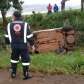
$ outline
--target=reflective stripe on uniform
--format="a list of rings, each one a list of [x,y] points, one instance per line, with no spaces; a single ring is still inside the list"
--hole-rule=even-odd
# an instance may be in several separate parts
[[[29,38],[33,37],[33,34],[29,34],[31,35],[27,35],[28,40]]]
[[[10,43],[11,43],[12,39],[11,38],[10,27],[10,22],[7,27],[7,30]]]
[[[11,63],[18,63],[20,61],[12,60],[11,59]]]
[[[9,36],[5,34],[6,35],[4,35],[7,39]]]
[[[27,35],[27,23],[25,23],[24,28],[24,43],[28,42],[27,41],[26,37]]]
[[[22,63],[23,66],[27,66],[31,64],[29,63]]]

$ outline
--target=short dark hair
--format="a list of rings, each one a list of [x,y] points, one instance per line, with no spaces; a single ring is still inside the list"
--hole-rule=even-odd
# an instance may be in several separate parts
[[[21,17],[21,13],[19,11],[15,11],[13,14],[16,18],[20,18]]]

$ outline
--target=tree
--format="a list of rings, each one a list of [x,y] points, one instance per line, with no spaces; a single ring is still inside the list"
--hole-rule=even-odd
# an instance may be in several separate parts
[[[66,1],[69,1],[67,0],[62,0],[61,3],[61,9],[62,11],[65,10],[65,5]]]
[[[20,6],[24,3],[22,1],[18,0],[0,0],[0,10],[2,15],[3,23],[3,25],[4,29],[7,25],[7,22],[6,15],[7,11],[11,8],[9,7],[14,7],[16,9],[21,11],[22,10],[22,6]]]
[[[84,0],[81,0],[81,11],[84,11]]]

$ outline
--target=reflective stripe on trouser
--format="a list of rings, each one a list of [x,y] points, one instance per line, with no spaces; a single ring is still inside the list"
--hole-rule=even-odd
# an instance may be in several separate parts
[[[12,60],[11,58],[11,63],[18,63],[20,61]]]
[[[29,66],[31,64],[29,63],[22,63],[23,66]]]

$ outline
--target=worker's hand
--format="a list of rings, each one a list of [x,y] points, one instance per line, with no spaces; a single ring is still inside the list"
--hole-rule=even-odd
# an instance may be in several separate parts
[[[35,52],[35,46],[33,44],[32,48],[32,52]]]

